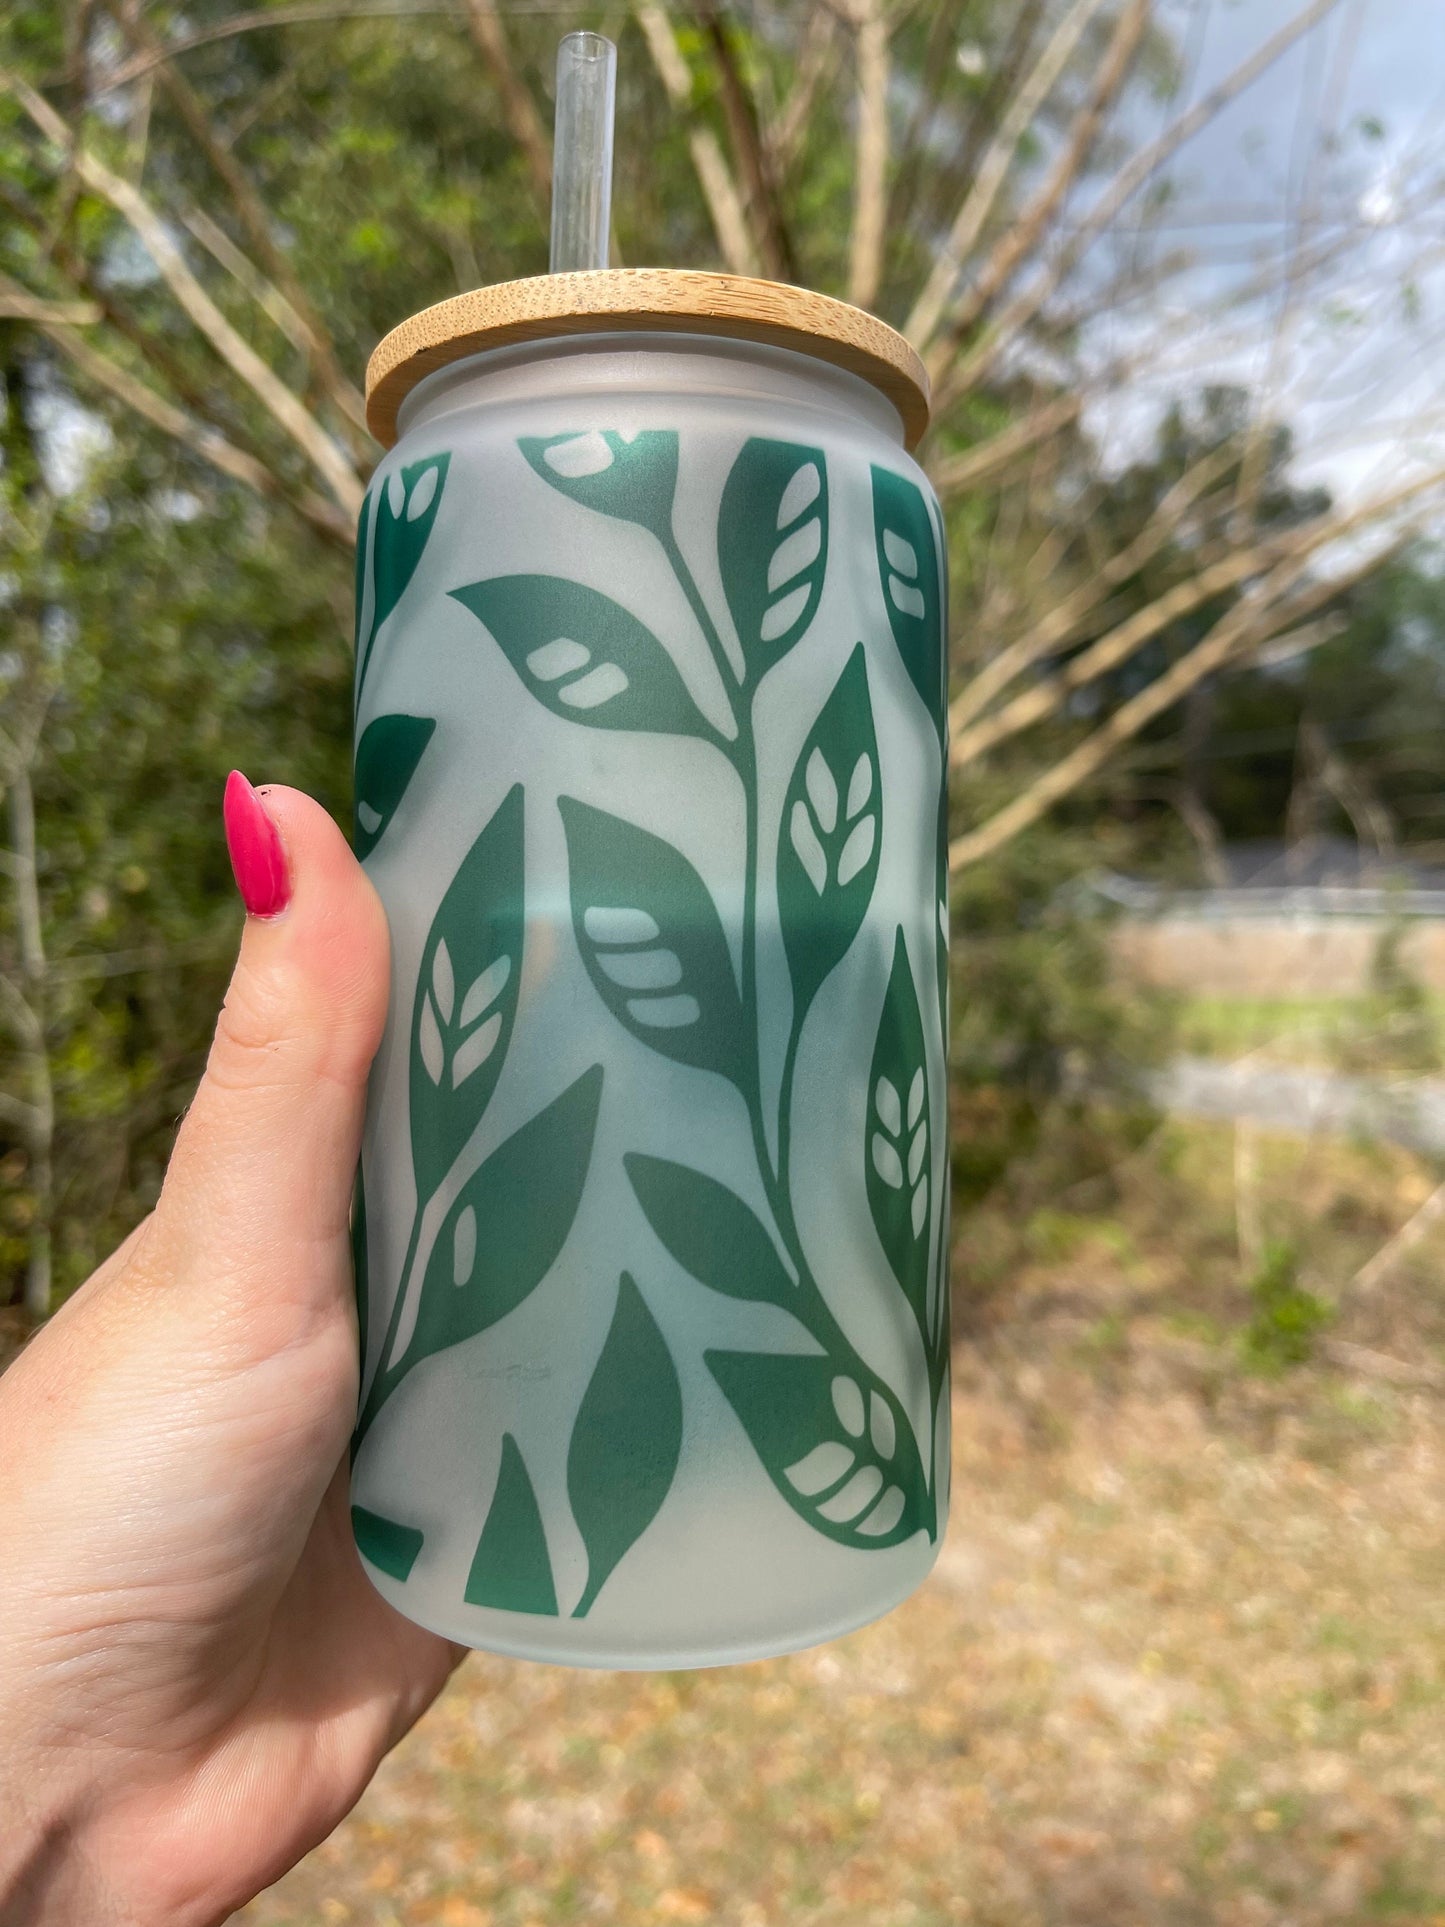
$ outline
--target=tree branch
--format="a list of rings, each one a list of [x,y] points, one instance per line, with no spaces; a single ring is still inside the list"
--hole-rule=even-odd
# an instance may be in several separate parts
[[[723,260],[730,272],[754,277],[761,272],[759,257],[750,234],[741,198],[721,148],[711,129],[694,123],[688,130],[689,150]],[[663,7],[654,0],[637,0],[633,10],[648,46],[650,57],[671,103],[678,114],[691,120],[692,77]]]
[[[206,107],[174,62],[167,58],[164,44],[147,21],[138,0],[107,0],[108,8],[134,46],[159,58],[153,72],[211,169],[226,190],[248,242],[284,300],[303,338],[301,345],[312,355],[323,390],[347,422],[365,434],[364,399],[339,366],[332,340],[284,249],[277,243],[266,208],[234,154],[217,137]]]
[[[866,308],[875,302],[882,276],[887,200],[887,178],[889,151],[888,100],[890,69],[889,32],[881,0],[855,0],[855,29],[857,73],[854,206],[850,250],[848,295],[851,302]]]
[[[1121,707],[1070,754],[1040,776],[1023,793],[978,828],[952,841],[948,855],[951,874],[992,854],[1045,814],[1051,807],[1099,770],[1116,750],[1227,660],[1242,640],[1266,637],[1276,629],[1293,624],[1381,564],[1379,553],[1363,558],[1341,575],[1318,582],[1286,609],[1276,601],[1308,566],[1307,559],[1292,559],[1226,614],[1192,650]],[[1396,536],[1387,553],[1395,553],[1409,538],[1412,529]]]
[[[211,426],[200,423],[94,347],[68,325],[41,321],[37,327],[95,384],[221,472],[267,498],[285,500],[327,538],[349,549],[354,545],[354,524],[328,500],[308,490],[293,498],[267,464],[232,443]],[[0,274],[0,300],[11,284]]]
[[[948,315],[930,355],[931,369],[938,370],[956,350],[957,344],[1036,246],[1048,222],[1064,200],[1086,164],[1104,120],[1127,80],[1150,17],[1153,0],[1130,0],[1117,19],[1111,40],[1090,92],[1052,169],[1031,203],[1008,226],[959,304]]]
[[[1082,413],[1083,399],[1078,394],[1055,397],[1012,422],[1006,429],[956,455],[934,458],[926,465],[936,492],[942,500],[979,485],[1009,466],[1016,457],[1071,425]]]
[[[354,467],[301,401],[236,331],[194,277],[152,205],[132,184],[120,178],[85,148],[51,106],[22,80],[0,69],[0,86],[10,93],[39,130],[69,157],[79,178],[113,207],[132,227],[182,308],[219,355],[241,379],[322,476],[338,505],[353,519],[359,511],[363,489]]]
[[[747,189],[752,230],[766,274],[773,279],[795,283],[799,277],[797,258],[761,134],[754,101],[740,68],[730,28],[714,4],[706,4],[702,10],[703,25],[718,69],[721,101],[734,157]]]
[[[1137,151],[1115,177],[1055,259],[1015,300],[1008,304],[972,348],[950,379],[949,392],[954,398],[979,384],[1007,347],[1038,312],[1098,236],[1155,171],[1248,87],[1283,56],[1291,46],[1339,4],[1339,0],[1314,0],[1153,141]]]
[[[951,765],[960,768],[1003,740],[1040,721],[1058,709],[1069,694],[1117,668],[1169,624],[1268,567],[1296,571],[1284,584],[1287,588],[1320,549],[1347,536],[1362,525],[1388,515],[1404,501],[1445,481],[1443,469],[1343,514],[1332,511],[1284,535],[1245,549],[1232,551],[1130,616],[1065,666],[953,739],[950,752]]]
[[[1023,138],[1062,73],[1085,30],[1105,0],[1074,0],[1011,102],[1002,123],[985,154],[972,187],[961,207],[903,330],[920,353],[926,350],[951,296],[962,266],[993,210]]]
[[[474,41],[490,67],[501,101],[508,129],[521,148],[538,206],[546,209],[550,201],[552,166],[551,143],[529,88],[513,60],[505,24],[493,0],[466,0],[467,21]]]

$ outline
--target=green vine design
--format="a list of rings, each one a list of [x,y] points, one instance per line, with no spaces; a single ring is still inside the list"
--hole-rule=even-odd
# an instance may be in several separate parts
[[[673,533],[678,436],[597,431],[521,441],[523,457],[547,484],[588,510],[636,523],[656,536],[699,625],[728,703],[730,730],[721,734],[701,715],[659,641],[616,603],[555,577],[501,578],[452,591],[484,623],[526,687],[557,714],[594,726],[689,734],[714,743],[738,775],[746,810],[741,970],[736,974],[708,887],[678,850],[635,825],[564,796],[559,803],[568,846],[574,935],[599,997],[635,1038],[671,1060],[724,1075],[743,1097],[771,1229],[726,1185],[685,1165],[632,1153],[623,1162],[644,1215],[672,1257],[705,1287],[788,1310],[816,1343],[813,1355],[711,1350],[704,1357],[780,1496],[817,1531],[856,1549],[884,1548],[938,1527],[937,1408],[946,1374],[946,1313],[926,1286],[930,1240],[945,1245],[943,1217],[925,1195],[923,1231],[913,1228],[916,1175],[903,1215],[888,1185],[873,1213],[884,1249],[919,1322],[929,1365],[932,1421],[927,1469],[903,1404],[849,1342],[817,1282],[797,1226],[792,1185],[793,1097],[799,1046],[814,998],[858,937],[872,896],[882,844],[882,790],[865,651],[859,643],[810,729],[788,785],[776,850],[779,912],[792,989],[792,1015],[775,1104],[762,1085],[758,947],[761,828],[754,710],[760,681],[804,636],[819,609],[829,550],[827,465],[822,449],[760,437],[745,443],[723,488],[717,561],[741,659],[730,653]],[[661,1505],[680,1443],[680,1413],[631,1448],[648,1466],[645,1497],[609,1539],[601,1577],[595,1562],[578,1614]],[[875,1056],[921,1057],[923,1027],[901,933]],[[658,1334],[647,1384],[652,1402],[674,1369]],[[596,1411],[608,1357],[605,1349],[582,1412]],[[908,1142],[895,1154],[902,1170],[918,1158]],[[573,1461],[595,1466],[574,1435]],[[643,1305],[631,1279],[622,1294]]]

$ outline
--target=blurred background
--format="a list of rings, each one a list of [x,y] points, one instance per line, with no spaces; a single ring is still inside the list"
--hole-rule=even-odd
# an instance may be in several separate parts
[[[353,519],[373,461],[358,385],[375,340],[419,305],[546,266],[553,52],[563,31],[594,27],[620,43],[614,264],[714,267],[806,283],[875,309],[925,354],[938,406],[923,453],[951,538],[956,1470],[952,1533],[929,1587],[880,1626],[798,1658],[708,1675],[591,1677],[477,1657],[389,1765],[350,1823],[243,1918],[254,1927],[543,1927],[573,1921],[1110,1927],[1445,1921],[1445,265],[1445,24],[1439,0],[769,0],[576,7],[519,0],[42,0],[0,18],[0,1351],[13,1348],[149,1208],[204,1053],[240,925],[218,818],[226,769],[306,786],[348,821]]]

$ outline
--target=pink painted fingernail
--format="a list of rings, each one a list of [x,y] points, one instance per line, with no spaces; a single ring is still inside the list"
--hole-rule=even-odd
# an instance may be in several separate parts
[[[291,888],[281,839],[256,790],[242,773],[233,769],[226,783],[223,810],[226,838],[234,876],[248,914],[261,918],[273,917],[285,909],[291,898]]]

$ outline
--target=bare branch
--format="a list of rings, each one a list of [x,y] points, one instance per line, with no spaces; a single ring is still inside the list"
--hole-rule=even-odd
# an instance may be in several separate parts
[[[1337,6],[1340,0],[1313,0],[1152,142],[1139,149],[1114,178],[1054,260],[998,315],[951,377],[950,392],[954,397],[976,386],[993,367],[1004,350],[1030,322],[1116,215],[1166,161],[1287,52],[1292,45]]]
[[[688,132],[689,149],[722,257],[730,272],[754,277],[761,272],[759,256],[748,227],[741,197],[713,130],[693,123]],[[680,115],[691,118],[692,77],[664,9],[656,0],[639,0],[633,9],[654,65],[671,102]]]
[[[881,0],[856,0],[855,27],[857,78],[854,203],[848,287],[850,301],[867,308],[875,301],[882,276],[887,200],[887,178],[889,151],[888,96],[890,71],[889,34]]]
[[[798,146],[807,129],[814,101],[820,88],[826,84],[837,58],[840,41],[835,15],[821,0],[815,0],[802,38],[792,88],[783,103],[773,126],[765,134],[774,179],[782,181],[792,163]]]
[[[51,301],[31,294],[10,284],[9,291],[0,292],[0,319],[18,320],[40,325],[92,326],[103,317],[98,305],[87,302]]]
[[[1000,742],[1056,712],[1068,695],[1121,665],[1172,622],[1265,569],[1279,566],[1296,571],[1283,586],[1289,586],[1322,548],[1339,541],[1363,525],[1386,516],[1407,499],[1445,482],[1445,470],[1405,484],[1385,497],[1370,500],[1347,513],[1331,511],[1284,535],[1248,548],[1230,551],[1123,621],[1051,677],[1046,678],[953,739],[949,759],[960,768]]]
[[[1197,499],[1239,458],[1236,444],[1226,442],[1195,463],[1166,494],[1134,540],[1105,561],[1094,574],[1025,635],[984,665],[950,706],[950,729],[957,733],[1025,669],[1072,638],[1109,591],[1138,571],[1165,546]]]
[[[1445,1218],[1445,1182],[1433,1191],[1404,1224],[1356,1273],[1349,1287],[1351,1292],[1368,1294],[1377,1288],[1405,1257],[1421,1243],[1436,1223]]]
[[[1104,120],[1129,75],[1151,13],[1152,0],[1131,0],[1120,14],[1088,98],[1077,115],[1064,146],[1036,196],[1007,227],[959,304],[950,312],[930,355],[930,367],[937,370],[955,352],[957,343],[1037,245],[1046,225],[1083,171]]]
[[[364,400],[340,368],[331,339],[284,249],[276,241],[266,208],[234,153],[218,139],[206,107],[175,64],[165,57],[167,50],[146,19],[138,0],[125,0],[124,6],[108,0],[111,12],[135,46],[158,58],[157,78],[210,167],[225,188],[251,248],[275,284],[303,338],[300,344],[313,356],[324,391],[346,420],[365,433]]]
[[[784,217],[767,150],[762,141],[755,104],[740,67],[730,27],[714,4],[702,6],[702,20],[718,71],[720,95],[734,159],[746,185],[752,229],[767,275],[776,280],[797,281],[799,273],[795,249]]]
[[[328,500],[308,490],[292,499],[269,466],[233,444],[211,426],[200,423],[87,342],[73,329],[60,323],[39,323],[40,331],[67,355],[84,375],[142,417],[225,474],[265,497],[289,500],[318,531],[349,549],[354,543],[354,524]],[[11,284],[0,275],[0,299]]]
[[[176,299],[220,357],[230,366],[317,469],[343,511],[353,517],[359,512],[363,489],[355,469],[308,409],[230,324],[195,278],[150,202],[130,183],[120,178],[80,143],[60,116],[24,81],[0,69],[0,86],[10,93],[44,135],[68,155],[79,178],[106,201],[131,225]]]
[[[1285,610],[1277,600],[1308,567],[1308,559],[1292,559],[1222,617],[1199,644],[1115,712],[1074,751],[1045,772],[1018,797],[976,829],[952,841],[949,856],[951,874],[994,853],[1102,767],[1121,746],[1227,660],[1241,642],[1267,636],[1275,628],[1290,625],[1380,565],[1380,554],[1363,557],[1342,574],[1320,581]],[[1391,543],[1391,553],[1403,546],[1418,525],[1419,518]]]
[[[1084,400],[1078,395],[1057,396],[1017,419],[997,434],[959,454],[934,459],[926,465],[936,492],[943,499],[977,486],[1009,466],[1017,456],[1071,425],[1081,414]]]
[[[495,0],[466,0],[466,14],[472,36],[488,64],[499,93],[508,128],[522,151],[534,191],[542,208],[548,206],[551,189],[551,144],[532,94],[514,62],[505,26]]]
[[[971,190],[964,201],[904,328],[907,338],[922,352],[926,349],[948,303],[961,268],[993,210],[1020,144],[1104,0],[1074,0],[1010,103],[1003,122],[985,154]]]

